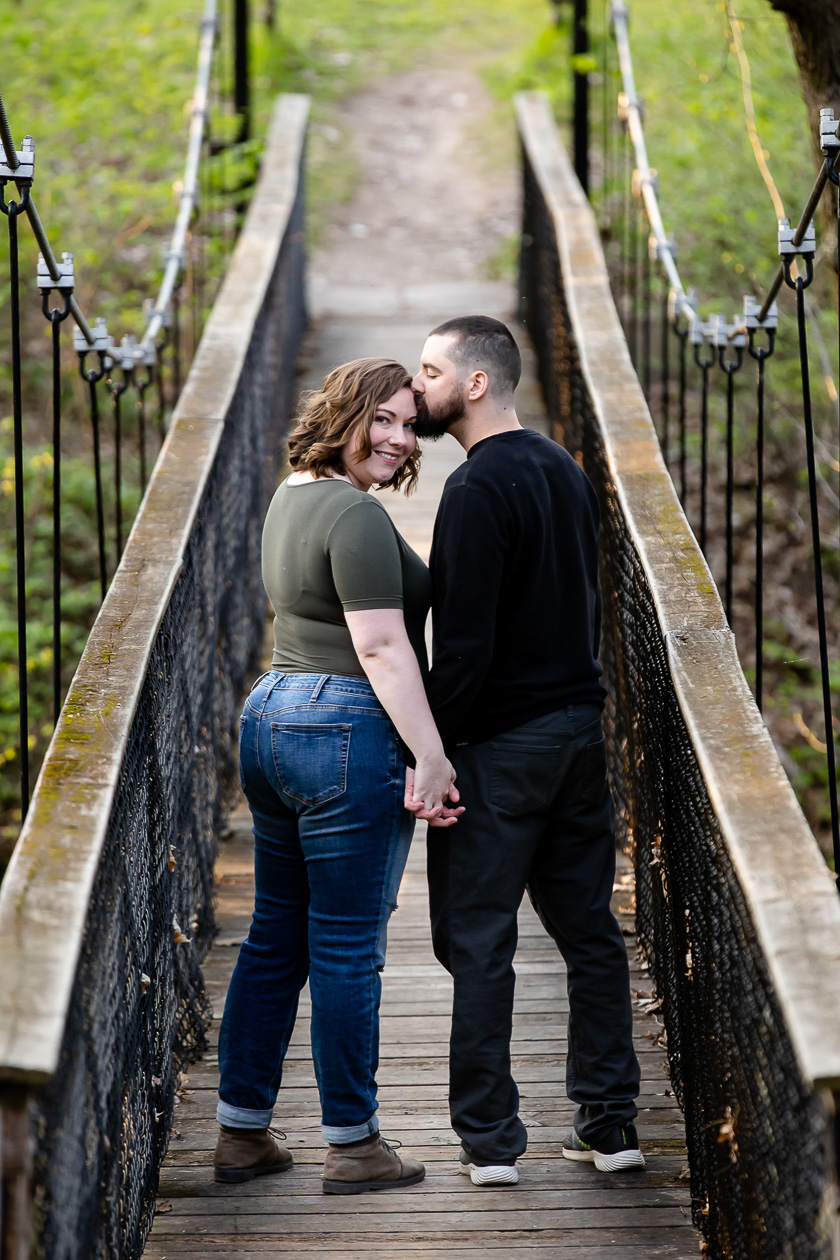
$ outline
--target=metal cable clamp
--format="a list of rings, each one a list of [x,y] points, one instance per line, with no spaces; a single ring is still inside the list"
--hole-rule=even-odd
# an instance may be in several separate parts
[[[721,317],[717,315],[712,315],[705,321],[692,312],[694,317],[690,319],[689,332],[689,341],[693,346],[698,347],[704,344],[717,347],[717,338],[718,322]]]
[[[776,330],[778,326],[778,310],[777,301],[773,301],[767,314],[763,320],[759,319],[761,308],[759,301],[752,294],[745,294],[743,300],[744,317],[743,322],[748,332],[760,329],[769,330]]]
[[[800,244],[795,244],[794,239],[798,229],[791,228],[790,219],[778,219],[778,252],[783,261],[792,259],[797,255],[812,259],[816,251],[816,236],[815,225],[813,219],[804,230]]]
[[[669,292],[669,321],[674,327],[679,333],[678,322],[683,315],[690,326],[697,319],[697,299],[696,290],[692,285],[688,290],[682,293],[673,288]],[[684,335],[688,334],[688,328],[682,330]]]
[[[840,186],[840,172],[836,170],[838,159],[840,155],[840,128],[832,107],[820,109],[820,147],[825,160],[826,171],[831,182],[836,186]]]
[[[100,316],[96,320],[92,330],[94,337],[93,345],[90,344],[81,329],[77,327],[74,330],[74,349],[80,354],[86,354],[92,350],[101,354],[106,354],[112,341],[107,330],[107,322],[105,318]]]
[[[69,252],[62,252],[61,262],[56,264],[60,274],[57,279],[53,279],[48,266],[42,254],[38,254],[37,273],[37,286],[43,293],[55,289],[65,292],[72,292],[74,285],[74,254]]]
[[[820,109],[820,147],[823,155],[827,157],[830,152],[840,149],[840,127],[835,117],[833,108],[829,107]]]
[[[34,179],[34,139],[30,136],[25,136],[23,140],[23,147],[21,151],[16,153],[18,164],[14,169],[5,161],[6,153],[0,145],[0,154],[4,160],[0,160],[0,185],[12,180],[21,185],[31,186]]]
[[[655,234],[651,232],[648,239],[649,254],[651,262],[662,262],[666,255],[670,255],[671,258],[675,260],[677,256],[677,243],[675,237],[670,234],[665,241],[660,241]]]

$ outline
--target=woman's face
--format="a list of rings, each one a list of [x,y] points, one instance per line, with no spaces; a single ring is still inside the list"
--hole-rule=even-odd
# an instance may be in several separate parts
[[[378,406],[369,434],[371,453],[367,458],[360,457],[361,435],[358,429],[342,449],[342,458],[348,478],[359,489],[367,491],[374,485],[388,482],[414,451],[416,447],[414,427],[417,411],[412,391],[407,385]]]

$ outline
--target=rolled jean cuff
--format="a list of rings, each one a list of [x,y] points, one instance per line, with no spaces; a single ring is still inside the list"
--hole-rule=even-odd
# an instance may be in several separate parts
[[[269,1109],[256,1110],[233,1106],[220,1099],[217,1104],[216,1118],[219,1124],[238,1128],[256,1130],[264,1130],[270,1125],[273,1117],[273,1111]]]
[[[321,1128],[323,1139],[331,1145],[341,1145],[360,1141],[379,1132],[378,1118],[375,1112],[366,1123],[350,1127],[329,1126],[322,1124]]]

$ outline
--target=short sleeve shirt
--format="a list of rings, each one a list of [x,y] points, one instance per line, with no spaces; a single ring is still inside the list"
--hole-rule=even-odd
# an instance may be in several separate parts
[[[264,585],[275,613],[272,667],[287,672],[365,676],[347,627],[345,612],[381,608],[402,608],[408,634],[425,678],[426,669],[425,624],[431,601],[431,581],[427,567],[398,533],[382,503],[343,480],[325,478],[296,485],[284,481],[276,492],[267,513],[262,539],[262,571]]]

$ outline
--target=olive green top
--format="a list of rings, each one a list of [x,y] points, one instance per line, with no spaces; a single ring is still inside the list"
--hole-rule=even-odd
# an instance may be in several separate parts
[[[386,608],[403,608],[407,632],[425,678],[427,670],[425,623],[431,601],[431,581],[428,568],[398,533],[382,503],[343,480],[326,478],[294,485],[285,480],[276,490],[265,520],[262,543],[262,573],[264,585],[275,614],[272,666],[285,672],[366,676],[355,652],[344,615],[346,611]]]

